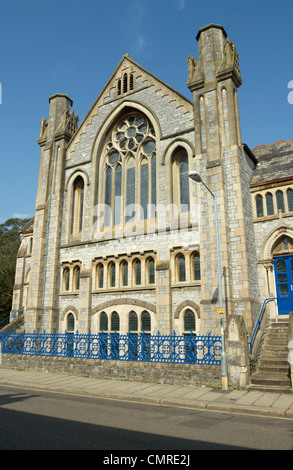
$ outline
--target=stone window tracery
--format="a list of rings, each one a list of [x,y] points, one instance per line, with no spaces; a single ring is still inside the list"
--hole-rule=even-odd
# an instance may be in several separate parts
[[[154,129],[148,118],[137,110],[123,116],[113,128],[111,135],[104,149],[104,169],[105,181],[104,196],[105,210],[104,223],[105,227],[117,226],[125,222],[133,221],[134,216],[137,221],[155,217],[155,209],[157,196],[156,185],[156,138]]]

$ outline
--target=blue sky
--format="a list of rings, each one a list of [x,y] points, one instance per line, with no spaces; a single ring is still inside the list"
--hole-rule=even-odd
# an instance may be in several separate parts
[[[129,53],[135,61],[192,100],[192,95],[186,86],[187,74],[187,56],[198,57],[196,35],[199,29],[209,23],[216,23],[224,26],[230,39],[235,43],[240,56],[240,66],[243,83],[239,90],[239,97],[242,139],[251,148],[260,145],[293,138],[293,107],[288,96],[293,87],[288,88],[289,82],[293,80],[293,1],[260,1],[210,0],[206,2],[190,0],[52,0],[48,2],[37,0],[0,0],[1,25],[0,30],[0,147],[1,169],[0,202],[0,224],[11,217],[33,217],[38,178],[40,151],[37,142],[41,117],[48,117],[49,97],[57,92],[66,93],[74,100],[73,108],[81,122],[125,53]]]

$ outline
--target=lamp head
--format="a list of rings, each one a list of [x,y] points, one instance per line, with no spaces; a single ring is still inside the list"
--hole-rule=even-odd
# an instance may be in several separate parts
[[[195,171],[190,171],[188,177],[189,175],[189,178],[198,183],[202,183],[202,179],[199,173]]]

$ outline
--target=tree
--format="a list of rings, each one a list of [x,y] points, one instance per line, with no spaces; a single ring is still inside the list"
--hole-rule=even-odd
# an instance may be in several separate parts
[[[13,290],[15,274],[16,260],[21,241],[19,233],[21,229],[30,219],[11,218],[4,223],[0,225],[0,321],[10,315],[12,304]]]

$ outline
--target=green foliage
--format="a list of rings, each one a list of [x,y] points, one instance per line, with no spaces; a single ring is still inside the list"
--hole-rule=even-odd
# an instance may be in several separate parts
[[[17,254],[20,246],[20,237],[19,232],[21,229],[30,219],[11,218],[4,223],[0,225],[0,320],[6,318],[9,314],[11,310],[12,304],[13,289]]]

